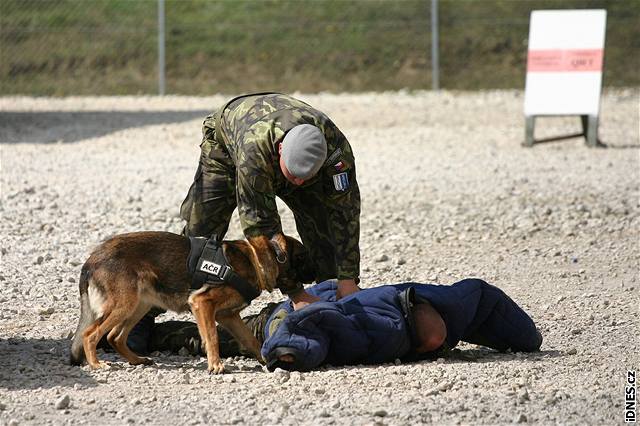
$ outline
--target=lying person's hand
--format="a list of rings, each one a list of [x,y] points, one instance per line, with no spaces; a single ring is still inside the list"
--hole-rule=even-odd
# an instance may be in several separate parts
[[[355,279],[345,279],[337,281],[338,288],[336,294],[336,300],[340,300],[340,299],[358,291],[360,291],[360,289],[356,283]]]
[[[281,355],[278,359],[282,362],[288,363],[292,363],[295,361],[295,357],[293,355],[287,354],[285,355]]]
[[[302,289],[294,293],[290,293],[289,296],[293,304],[294,310],[299,310],[307,306],[312,303],[323,300],[315,295],[308,294],[304,289]]]

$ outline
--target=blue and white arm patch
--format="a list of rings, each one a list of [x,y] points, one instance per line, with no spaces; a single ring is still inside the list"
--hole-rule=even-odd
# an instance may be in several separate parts
[[[344,191],[348,190],[349,186],[348,172],[343,172],[333,175],[333,180],[336,191]]]

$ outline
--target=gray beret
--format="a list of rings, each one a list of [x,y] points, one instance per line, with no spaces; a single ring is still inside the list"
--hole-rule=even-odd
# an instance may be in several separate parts
[[[320,169],[326,159],[327,153],[327,145],[323,133],[315,126],[308,124],[303,124],[294,127],[286,134],[282,142],[282,148],[281,155],[285,165],[291,174],[296,177],[302,179],[308,179],[314,176]]]

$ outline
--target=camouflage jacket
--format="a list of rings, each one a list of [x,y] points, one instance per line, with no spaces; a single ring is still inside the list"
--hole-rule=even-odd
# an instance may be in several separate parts
[[[242,227],[246,236],[265,235],[270,236],[282,230],[275,199],[276,194],[292,208],[294,214],[300,214],[300,203],[288,203],[301,191],[305,191],[319,205],[307,205],[307,209],[325,208],[330,236],[335,252],[337,279],[355,278],[359,277],[359,229],[360,195],[356,179],[354,157],[347,139],[326,115],[303,102],[283,94],[260,94],[240,97],[228,104],[222,114],[218,131],[236,167],[236,185],[238,209]],[[278,145],[288,130],[299,124],[311,124],[323,131],[327,144],[327,160],[319,173],[298,188],[286,180],[279,167]]]

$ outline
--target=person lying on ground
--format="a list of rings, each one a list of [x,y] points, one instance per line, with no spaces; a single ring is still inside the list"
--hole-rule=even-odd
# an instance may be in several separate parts
[[[306,290],[322,300],[295,311],[290,300],[270,304],[258,314],[243,318],[262,345],[262,353],[271,371],[278,367],[289,370],[308,371],[324,364],[339,365],[376,364],[392,362],[398,359],[409,361],[431,358],[445,354],[461,341],[484,346],[500,351],[513,351],[532,352],[540,349],[542,337],[529,315],[501,290],[479,279],[466,279],[451,285],[439,285],[415,283],[396,284],[364,289],[336,301],[337,284],[333,279],[310,287]],[[184,347],[194,354],[203,354],[196,324],[186,321],[168,321],[155,325],[150,342],[150,351],[178,351]],[[224,330],[219,330],[221,356],[229,357],[243,354],[242,350]]]

